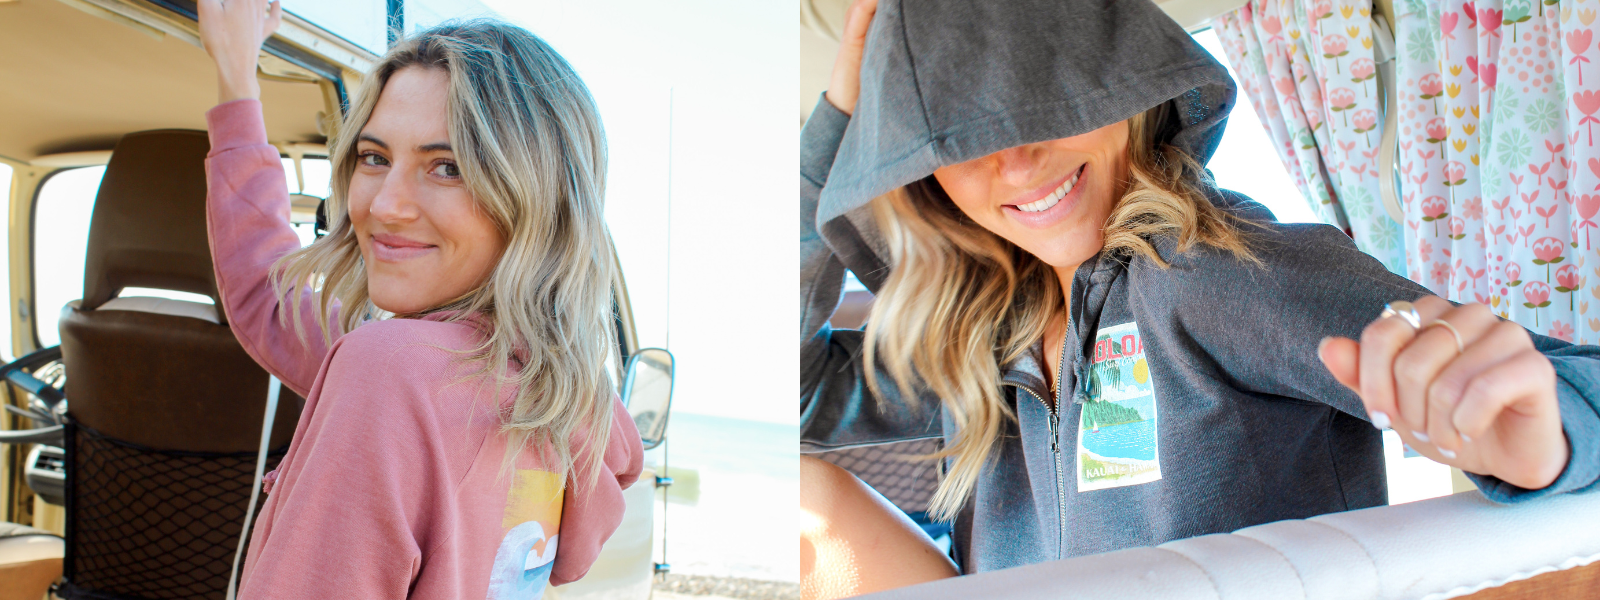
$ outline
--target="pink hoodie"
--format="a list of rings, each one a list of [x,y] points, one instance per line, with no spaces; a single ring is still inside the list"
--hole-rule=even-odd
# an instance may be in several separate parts
[[[209,232],[219,289],[231,327],[247,353],[307,400],[295,433],[253,530],[239,591],[242,600],[326,598],[539,598],[546,584],[562,584],[582,578],[624,515],[623,490],[637,480],[642,464],[641,438],[618,400],[602,472],[595,485],[570,477],[563,481],[538,465],[527,451],[510,472],[501,472],[505,443],[494,410],[511,399],[509,386],[491,403],[492,385],[461,381],[468,369],[449,351],[473,348],[480,336],[471,324],[442,322],[440,317],[386,320],[365,324],[327,345],[305,305],[306,344],[280,322],[278,304],[268,277],[273,262],[301,246],[289,223],[289,205],[279,151],[267,143],[260,102],[242,99],[217,106],[207,113],[211,147],[207,163]]]

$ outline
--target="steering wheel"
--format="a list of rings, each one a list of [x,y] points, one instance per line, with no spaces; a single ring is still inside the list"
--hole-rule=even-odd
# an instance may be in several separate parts
[[[53,346],[37,350],[0,367],[0,377],[28,392],[32,397],[26,410],[5,403],[4,407],[7,411],[32,419],[37,427],[33,429],[0,431],[0,444],[14,444],[37,443],[58,446],[64,443],[64,428],[62,420],[66,407],[64,389],[65,375],[60,346]]]

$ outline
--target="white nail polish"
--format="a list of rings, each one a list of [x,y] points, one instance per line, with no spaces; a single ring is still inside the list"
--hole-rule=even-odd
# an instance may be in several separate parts
[[[1371,421],[1375,428],[1382,430],[1388,429],[1391,425],[1391,422],[1385,413],[1379,412],[1370,412]]]
[[[1447,459],[1455,459],[1457,455],[1455,452],[1446,449],[1440,448],[1439,451],[1441,455]]]
[[[1432,442],[1430,438],[1427,434],[1413,430],[1412,435],[1420,442],[1427,443]]]
[[[1471,443],[1472,439],[1467,435],[1463,433],[1464,434],[1460,434],[1460,437],[1464,443]]]

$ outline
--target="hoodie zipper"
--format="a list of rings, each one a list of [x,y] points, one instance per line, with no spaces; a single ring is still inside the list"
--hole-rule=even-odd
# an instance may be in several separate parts
[[[1057,474],[1058,518],[1058,559],[1062,558],[1061,548],[1064,543],[1066,522],[1065,491],[1064,469],[1059,445],[1060,433],[1060,415],[1063,408],[1063,374],[1066,366],[1065,361],[1068,344],[1067,332],[1064,328],[1062,343],[1056,373],[1055,397],[1054,410],[1050,414],[1052,447]]]
[[[1060,412],[1062,405],[1062,386],[1068,340],[1064,330],[1057,369],[1054,393],[1055,403],[1053,407],[1041,397],[1026,387],[1018,386],[1045,406],[1049,415],[1048,425],[1051,438],[1052,463],[1057,486],[1058,530],[1057,559],[1063,558],[1061,550],[1064,543],[1066,522],[1065,491],[1065,482],[1060,445]]]

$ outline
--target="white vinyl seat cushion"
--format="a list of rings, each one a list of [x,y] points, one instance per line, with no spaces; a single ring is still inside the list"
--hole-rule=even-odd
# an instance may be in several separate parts
[[[0,522],[0,566],[10,565],[50,559],[60,559],[64,557],[64,542],[62,538],[46,531],[8,522]]]
[[[1515,505],[1498,505],[1474,491],[1419,502],[1323,515],[1309,519],[1274,522],[1233,532],[1172,541],[1155,547],[1142,547],[954,578],[866,596],[872,600],[959,598],[1115,598],[1119,600],[1445,600],[1550,572],[1584,566],[1600,560],[1600,493],[1568,494]]]
[[[137,296],[131,297],[116,297],[106,302],[96,309],[100,311],[119,310],[162,314],[199,319],[213,323],[220,323],[216,310],[214,305],[166,298]],[[79,306],[79,301],[74,301],[68,304],[75,308]]]

